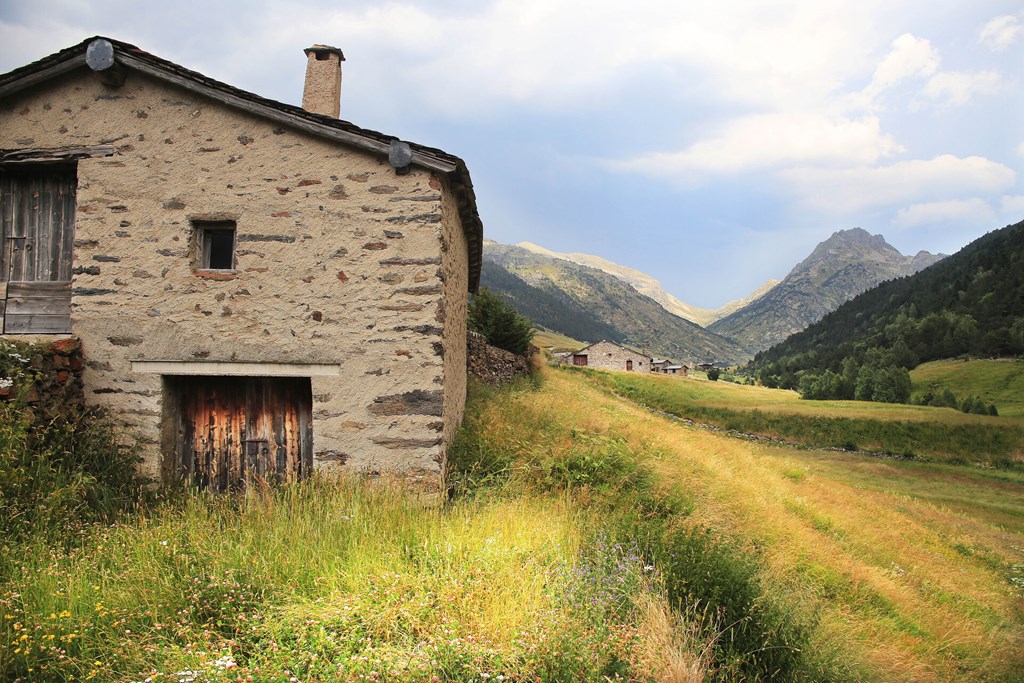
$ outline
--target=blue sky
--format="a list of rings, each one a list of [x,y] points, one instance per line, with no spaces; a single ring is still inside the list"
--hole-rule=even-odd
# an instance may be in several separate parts
[[[341,117],[365,127],[442,149],[465,158],[472,174],[487,237],[506,243],[532,241],[555,251],[592,253],[649,273],[687,303],[713,308],[751,291],[769,278],[779,278],[835,230],[858,226],[881,235],[903,252],[953,252],[988,231],[1024,219],[1024,6],[1021,0],[694,1],[514,0],[383,1],[130,2],[126,0],[0,1],[0,71],[10,70],[96,34],[111,36],[228,83],[286,103],[300,102],[305,48],[315,42],[336,45],[345,52]]]

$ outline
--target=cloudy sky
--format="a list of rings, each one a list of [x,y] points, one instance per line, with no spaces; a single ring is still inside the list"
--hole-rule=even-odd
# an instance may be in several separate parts
[[[0,0],[0,72],[5,72],[97,34],[117,38],[212,77],[283,102],[300,103],[305,60],[301,49],[316,42],[336,45],[345,51],[342,117],[358,125],[442,149],[465,159],[472,173],[487,237],[506,243],[532,241],[553,250],[593,253],[647,272],[686,302],[711,308],[748,293],[768,278],[779,278],[835,230],[857,226],[881,235],[906,254],[923,249],[951,253],[988,231],[1024,218],[1024,0],[638,0],[409,0],[405,1],[291,0],[141,2],[124,0]]]

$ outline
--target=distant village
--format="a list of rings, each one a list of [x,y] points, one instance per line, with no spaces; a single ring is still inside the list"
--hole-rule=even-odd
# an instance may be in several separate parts
[[[669,359],[652,357],[647,353],[630,348],[608,340],[602,340],[572,352],[558,352],[551,354],[552,363],[558,365],[569,365],[602,369],[657,373],[685,377],[694,369],[707,372],[716,366],[714,362],[699,363],[692,368],[684,363],[676,363]]]

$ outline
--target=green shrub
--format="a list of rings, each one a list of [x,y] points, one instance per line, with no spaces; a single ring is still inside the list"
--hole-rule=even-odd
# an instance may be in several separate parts
[[[112,520],[120,512],[133,507],[142,499],[145,483],[137,474],[138,458],[132,449],[119,444],[116,432],[109,424],[91,412],[72,412],[46,420],[37,417],[29,407],[17,400],[0,403],[0,534],[12,541],[30,534],[54,536],[77,523]]]
[[[472,296],[467,312],[469,329],[484,335],[490,345],[521,355],[528,354],[534,333],[533,324],[529,319],[519,314],[513,306],[485,287],[481,287],[478,293]]]

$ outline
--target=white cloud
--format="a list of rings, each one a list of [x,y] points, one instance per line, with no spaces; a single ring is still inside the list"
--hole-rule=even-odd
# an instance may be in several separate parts
[[[41,31],[39,27],[30,28],[0,20],[0,35],[3,39],[0,43],[0,62],[7,64],[7,68],[0,68],[0,73],[15,68],[80,42],[89,35],[80,29],[72,28],[55,21],[47,20]],[[45,34],[45,39],[40,41],[40,33]]]
[[[386,79],[415,93],[417,100],[444,111],[471,115],[513,105],[563,110],[607,100],[638,80],[661,80],[659,105],[699,92],[702,101],[739,102],[761,108],[800,107],[800,103],[817,102],[863,71],[865,55],[875,39],[879,14],[888,11],[883,0],[870,0],[840,8],[823,3],[786,3],[767,9],[760,0],[733,0],[727,3],[681,3],[664,0],[637,0],[626,13],[620,3],[603,0],[498,0],[463,5],[459,10],[404,2],[341,4],[312,13],[288,4],[258,5],[249,11],[264,14],[258,25],[272,28],[272,32],[237,37],[248,45],[332,40],[366,68],[387,63]]]
[[[983,95],[998,92],[1006,87],[1006,83],[1002,75],[995,71],[983,71],[975,73],[970,73],[954,71],[936,73],[932,75],[922,93],[927,97],[947,105],[962,105],[968,103],[974,95],[979,94]]]
[[[912,160],[895,163],[887,166],[840,169],[823,169],[801,168],[784,171],[779,175],[788,183],[804,205],[824,212],[841,214],[879,207],[924,203],[955,198],[971,197],[1002,192],[1013,186],[1016,180],[1016,174],[1013,169],[985,158],[976,156],[962,158],[946,154],[927,160]]]
[[[909,101],[911,110],[920,108],[926,103],[950,106],[967,104],[977,95],[987,95],[1006,89],[1009,85],[1004,75],[994,69],[975,72],[940,70],[941,60],[939,51],[926,39],[907,33],[894,40],[889,52],[877,66],[870,84],[860,92],[847,96],[846,101],[851,108],[878,111],[883,109],[883,102]],[[919,91],[913,81],[924,83],[919,92],[923,99],[908,96],[908,92]]]
[[[908,33],[900,36],[892,42],[891,50],[876,67],[871,84],[868,88],[868,93],[876,93],[896,85],[910,78],[930,76],[936,72],[940,64],[939,51],[926,39],[918,38]]]
[[[952,223],[975,225],[990,225],[995,221],[996,213],[986,200],[977,198],[938,201],[916,204],[899,210],[893,222],[895,227],[903,229],[935,224]]]
[[[775,113],[745,117],[728,122],[717,134],[680,151],[654,153],[608,164],[612,169],[653,174],[670,174],[686,182],[699,181],[701,174],[732,174],[791,165],[831,166],[868,165],[901,150],[892,137],[881,132],[879,118],[871,116],[860,119],[833,118],[813,113]]]
[[[994,18],[987,22],[980,32],[979,41],[993,51],[1001,51],[1006,49],[1016,41],[1019,37],[1024,36],[1024,23],[1019,16],[1005,15]]]

